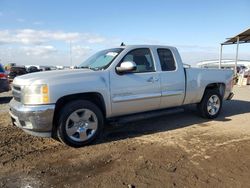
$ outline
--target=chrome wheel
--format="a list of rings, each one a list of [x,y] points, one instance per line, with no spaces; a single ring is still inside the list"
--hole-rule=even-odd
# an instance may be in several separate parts
[[[66,133],[70,138],[71,139],[77,142],[81,142],[85,141],[89,139],[94,135],[97,130],[98,126],[98,120],[96,114],[92,111],[88,109],[79,109],[70,114],[66,122]]]
[[[217,114],[220,109],[221,102],[219,97],[216,95],[212,95],[209,99],[207,103],[207,110],[209,114],[213,116],[213,115]]]

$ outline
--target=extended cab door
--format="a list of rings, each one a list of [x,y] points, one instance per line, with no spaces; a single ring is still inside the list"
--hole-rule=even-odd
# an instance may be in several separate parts
[[[112,113],[113,116],[123,115],[128,114],[156,109],[160,108],[160,99],[161,95],[159,74],[154,70],[156,70],[151,51],[147,48],[141,48],[132,50],[125,55],[117,66],[122,62],[127,61],[134,61],[138,68],[134,71],[129,73],[119,74],[116,71],[110,72],[110,82]]]
[[[185,95],[185,75],[181,59],[178,53],[177,49],[157,48],[157,52],[161,68],[161,71],[159,72],[160,76],[161,84],[161,93],[162,95],[160,107],[162,108],[173,107],[182,105]]]

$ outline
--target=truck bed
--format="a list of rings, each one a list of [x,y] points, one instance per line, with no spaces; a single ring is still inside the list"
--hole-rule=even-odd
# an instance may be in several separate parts
[[[233,72],[232,70],[219,69],[215,69],[195,68],[185,68],[186,80],[186,94],[184,102],[184,104],[188,104],[197,103],[201,100],[205,89],[207,85],[215,83],[226,83],[225,86],[225,92],[223,98],[226,99],[229,95],[231,91],[232,83],[231,84]]]

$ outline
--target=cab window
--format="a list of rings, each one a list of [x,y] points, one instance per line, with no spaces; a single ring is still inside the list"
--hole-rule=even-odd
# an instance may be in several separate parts
[[[161,66],[162,71],[172,71],[176,70],[176,66],[174,58],[172,52],[168,49],[157,49],[158,54]]]
[[[137,66],[137,68],[134,72],[133,70],[134,73],[151,72],[155,71],[154,66],[154,65],[151,53],[149,49],[147,48],[144,48],[140,49],[136,49],[131,51],[126,55],[124,57],[121,62],[129,61],[133,61]]]

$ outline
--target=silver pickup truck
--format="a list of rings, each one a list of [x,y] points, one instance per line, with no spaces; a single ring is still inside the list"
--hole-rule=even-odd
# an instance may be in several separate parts
[[[170,110],[174,107],[178,107],[189,104],[197,104],[201,116],[205,118],[216,118],[220,112],[223,100],[232,98],[233,75],[233,71],[229,70],[215,70],[192,68],[188,67],[184,68],[180,55],[175,47],[152,45],[135,45],[133,46],[122,46],[115,48],[103,50],[93,55],[79,66],[78,69],[52,71],[29,74],[15,78],[13,84],[13,98],[10,104],[10,114],[14,125],[33,135],[59,138],[59,140],[68,145],[75,147],[80,147],[89,144],[101,135],[104,126],[107,121],[114,121],[124,118],[131,119],[130,116],[139,117],[147,117],[147,114],[160,112],[164,109]]]

